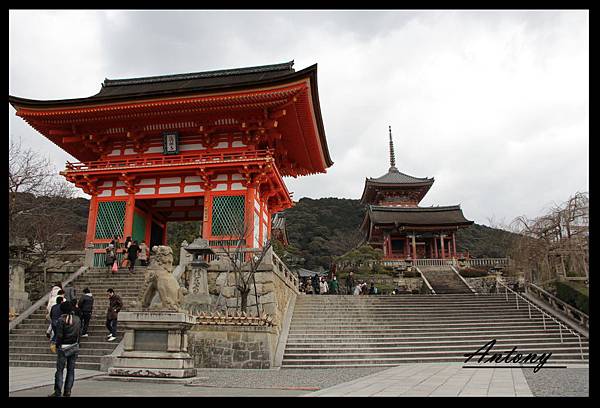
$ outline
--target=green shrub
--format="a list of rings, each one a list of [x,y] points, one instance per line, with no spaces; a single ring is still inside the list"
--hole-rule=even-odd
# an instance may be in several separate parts
[[[556,293],[558,298],[576,308],[584,313],[589,315],[589,295],[585,293],[579,288],[566,282],[555,281]]]

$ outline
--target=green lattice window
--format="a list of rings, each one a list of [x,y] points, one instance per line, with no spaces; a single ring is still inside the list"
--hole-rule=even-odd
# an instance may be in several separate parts
[[[225,235],[234,236],[239,236],[243,231],[244,225],[245,203],[245,196],[214,196],[212,203],[212,221],[211,232],[213,236],[221,236]]]
[[[126,201],[115,201],[111,202],[99,202],[96,222],[95,239],[106,239],[111,238],[116,235],[120,237],[123,236]]]

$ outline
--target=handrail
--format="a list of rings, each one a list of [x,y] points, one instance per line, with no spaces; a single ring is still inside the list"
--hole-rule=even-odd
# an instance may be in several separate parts
[[[436,294],[434,290],[430,284],[429,282],[424,275],[419,269],[419,268],[415,266],[415,268],[419,273],[426,284],[428,288],[431,292],[431,293],[435,295]]]
[[[19,324],[40,308],[43,304],[47,302],[52,292],[50,291],[16,318],[9,322],[9,332],[15,328]],[[89,268],[86,266],[81,266],[76,272],[72,274],[62,283],[63,287],[67,285],[73,281],[86,271]]]
[[[472,293],[477,294],[478,294],[476,290],[466,281],[464,277],[461,276],[454,266],[450,265],[451,268],[465,285],[470,289]]]
[[[504,287],[505,289],[506,300],[508,301],[508,291],[509,291],[515,294],[517,309],[519,309],[518,299],[519,297],[527,303],[529,308],[529,317],[531,320],[531,305],[540,312],[542,313],[543,322],[544,326],[544,331],[546,330],[545,317],[546,315],[551,319],[558,324],[561,343],[563,343],[562,328],[563,327],[569,331],[575,336],[578,337],[579,341],[580,351],[582,360],[585,360],[582,347],[581,338],[580,334],[576,333],[568,327],[561,322],[557,320],[552,316],[544,311],[524,297],[511,289],[497,278],[496,283],[496,293],[498,293],[498,284]]]
[[[526,293],[528,293],[528,289],[534,288],[533,293],[537,292],[541,292],[542,295],[550,298],[551,302],[548,302],[552,306],[556,306],[552,302],[556,302],[562,307],[567,310],[567,314],[571,317],[579,321],[583,326],[589,327],[589,316],[581,311],[577,309],[536,285],[529,282],[525,282]]]

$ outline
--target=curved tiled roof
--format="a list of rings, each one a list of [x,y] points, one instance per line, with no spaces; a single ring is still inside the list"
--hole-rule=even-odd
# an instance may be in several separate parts
[[[451,206],[429,207],[395,207],[370,205],[368,208],[368,216],[373,224],[423,225],[469,225],[474,223],[465,218],[459,205]]]
[[[387,173],[377,178],[368,178],[367,182],[373,183],[384,184],[414,184],[433,183],[434,179],[432,178],[419,178],[408,175],[401,172],[394,166],[391,166]]]

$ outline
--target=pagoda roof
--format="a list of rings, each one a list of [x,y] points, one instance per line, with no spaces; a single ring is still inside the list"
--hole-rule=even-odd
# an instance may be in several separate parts
[[[372,224],[391,224],[399,226],[466,226],[475,223],[466,219],[463,214],[460,205],[431,207],[398,207],[369,205],[367,211],[365,219],[369,218]]]
[[[199,126],[190,112],[202,112],[206,115],[217,115],[224,112],[241,112],[245,109],[258,112],[283,111],[284,117],[278,116],[279,128],[284,135],[280,144],[282,153],[287,154],[291,162],[287,164],[279,163],[283,175],[302,175],[323,172],[333,164],[328,150],[318,96],[316,64],[296,72],[293,68],[293,61],[278,64],[180,74],[120,79],[105,79],[99,92],[91,97],[56,100],[34,100],[9,95],[9,101],[25,121],[57,145],[81,161],[97,161],[99,156],[81,143],[64,143],[63,136],[87,138],[86,126],[95,129],[105,129],[111,139],[117,136],[112,131],[127,133],[128,120],[134,122],[146,117],[159,121],[162,116],[174,115],[176,123],[193,123],[192,127]]]
[[[420,195],[420,199],[422,199],[434,182],[434,178],[420,178],[408,175],[399,171],[395,166],[391,166],[387,173],[377,178],[366,178],[362,196],[361,197],[361,203],[366,204],[370,203],[374,198],[377,190],[387,190],[400,191],[404,189],[422,188],[422,192]]]
[[[410,184],[419,184],[417,185],[431,184],[434,182],[434,178],[420,178],[408,175],[399,171],[395,166],[391,166],[387,173],[377,178],[367,178],[367,183],[372,184],[394,185],[398,185],[400,186]]]

